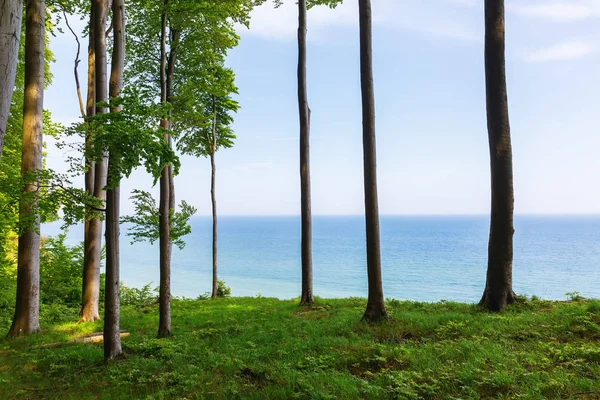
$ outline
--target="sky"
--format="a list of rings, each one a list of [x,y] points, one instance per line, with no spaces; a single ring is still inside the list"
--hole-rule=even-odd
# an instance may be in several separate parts
[[[490,207],[489,159],[486,122],[483,53],[483,0],[372,0],[378,177],[380,214],[402,215],[445,214],[487,214]],[[508,97],[514,160],[515,206],[516,214],[600,214],[600,131],[600,39],[600,0],[506,0],[506,32]],[[253,11],[250,29],[239,27],[240,46],[230,52],[227,63],[235,71],[241,109],[235,117],[236,145],[217,154],[217,187],[218,209],[221,215],[299,215],[300,199],[297,87],[296,5],[289,1],[277,10],[269,2]],[[317,215],[358,215],[364,212],[357,1],[347,1],[334,10],[319,6],[308,11],[308,96],[312,113],[311,136],[312,211]],[[57,60],[52,67],[54,82],[45,94],[45,107],[53,113],[54,119],[66,125],[77,120],[78,108],[72,69],[77,44],[67,31],[52,39],[51,47]],[[180,175],[175,178],[177,201],[184,200],[198,208],[198,215],[210,215],[210,160],[183,157]],[[122,214],[134,211],[127,194],[136,187],[158,193],[146,172],[139,170],[122,183]],[[63,151],[55,148],[49,140],[48,167],[65,171]],[[79,71],[82,77],[86,75],[84,61]],[[84,23],[72,21],[78,30]]]

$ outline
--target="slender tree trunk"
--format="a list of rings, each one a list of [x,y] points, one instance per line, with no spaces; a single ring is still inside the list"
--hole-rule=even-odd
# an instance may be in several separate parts
[[[106,229],[107,256],[105,290],[104,341],[104,353],[105,359],[113,359],[122,353],[120,337],[120,310],[119,287],[120,266],[119,241],[120,231],[119,227],[120,211],[120,190],[119,183],[111,180],[109,182],[110,188],[107,192],[106,217],[107,222]],[[113,15],[112,19],[114,44],[113,45],[111,74],[110,79],[110,98],[116,98],[120,97],[123,81],[125,50],[125,17],[124,0],[112,0],[112,7]],[[109,157],[109,169],[114,162],[113,153]],[[114,107],[110,112],[119,112],[121,107]]]
[[[2,153],[7,122],[10,110],[15,81],[19,50],[19,46],[21,31],[23,0],[0,0],[0,157]]]
[[[84,264],[83,301],[81,315],[81,319],[93,321],[99,319],[98,307],[100,284],[100,272],[102,241],[102,219],[97,216],[89,220],[87,228],[85,251],[86,258]],[[94,59],[95,97],[95,103],[108,101],[107,88],[107,67],[106,38],[105,34],[108,9],[108,4],[106,0],[92,0],[94,37],[93,41],[94,51],[93,55]],[[106,201],[107,163],[106,158],[101,158],[94,164],[93,181],[93,196],[103,201]],[[95,107],[95,113],[102,114],[106,113],[105,107]],[[91,171],[86,178],[86,185],[91,184],[88,180],[91,176]]]
[[[171,335],[171,326],[170,303],[171,298],[170,287],[171,242],[170,233],[170,226],[171,174],[169,166],[165,166],[162,171],[160,181],[159,216],[159,259],[160,278],[159,293],[159,320],[158,337],[165,337]],[[164,0],[164,7],[161,17],[161,51],[160,70],[161,102],[166,104],[167,100],[167,51],[166,47],[167,37],[167,10],[168,0]],[[161,120],[161,127],[165,130],[170,130],[170,124],[168,118]],[[165,141],[170,142],[170,136],[165,132],[164,137]]]
[[[491,215],[486,286],[480,305],[492,311],[500,311],[514,301],[512,281],[513,239],[514,230],[513,223],[514,199],[512,156],[505,69],[505,39],[504,0],[485,0],[485,60],[487,117],[490,157],[491,177]]]
[[[212,282],[212,298],[215,299],[218,297],[218,287],[217,242],[217,213],[216,190],[216,169],[215,156],[217,140],[216,137],[217,118],[216,111],[216,96],[212,95],[212,104],[213,118],[212,123],[211,152],[210,156],[211,164],[211,190],[212,212],[213,225],[212,228],[212,267],[213,271]]]
[[[28,180],[22,191],[20,210],[20,222],[24,228],[18,240],[18,262],[16,304],[14,317],[8,336],[13,337],[21,335],[27,335],[40,330],[39,321],[39,302],[40,222],[39,213],[37,209],[37,198],[38,185],[37,180],[31,183],[31,174],[42,169],[42,124],[43,116],[45,5],[44,0],[27,0],[26,13],[25,60],[25,74],[23,124],[22,162],[21,173]]]
[[[360,44],[361,83],[362,101],[363,133],[364,181],[366,224],[367,263],[368,281],[368,302],[363,318],[370,323],[389,318],[385,308],[382,283],[381,268],[380,241],[378,203],[376,164],[375,113],[372,62],[372,28],[371,5],[370,0],[359,0]]]
[[[94,321],[100,319],[98,307],[99,305],[99,265],[96,265],[94,255],[96,247],[94,240],[94,231],[90,231],[92,225],[90,220],[87,216],[84,225],[84,265],[82,287],[82,307],[80,313],[80,321]],[[89,40],[88,51],[88,73],[87,94],[86,117],[95,116],[95,35],[94,0],[92,0],[90,14]],[[94,195],[95,164],[92,159],[86,159],[85,188],[86,192],[90,195]],[[92,131],[89,131],[86,136],[86,149],[89,149]]]
[[[120,233],[119,226],[119,214],[120,191],[119,185],[107,190],[106,215],[106,265],[105,288],[104,333],[104,355],[105,359],[111,359],[117,357],[122,353],[120,337],[120,312],[119,289],[120,270],[119,237]],[[120,0],[114,0],[115,3]]]
[[[310,169],[310,109],[308,105],[307,92],[306,63],[306,43],[307,17],[306,0],[299,0],[298,4],[299,10],[298,49],[298,98],[300,125],[300,167],[301,189],[301,234],[302,238],[301,243],[302,271],[302,288],[300,305],[306,306],[314,303],[313,294],[312,253],[312,225],[311,202]]]

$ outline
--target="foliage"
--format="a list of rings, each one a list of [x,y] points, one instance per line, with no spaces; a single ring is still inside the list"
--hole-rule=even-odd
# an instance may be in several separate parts
[[[217,280],[217,297],[219,298],[223,298],[230,297],[231,295],[231,288],[227,286],[225,282],[221,280]]]
[[[120,300],[122,305],[127,305],[139,307],[142,307],[154,304],[158,301],[158,288],[151,289],[152,282],[140,288],[132,288],[128,287],[121,283],[120,288]]]
[[[40,254],[40,302],[47,304],[62,304],[74,307],[80,306],[82,295],[83,251],[83,243],[76,246],[70,246],[66,244],[67,234],[63,233],[55,237],[50,237],[43,240],[42,248]]]
[[[133,242],[149,241],[151,245],[160,238],[159,224],[159,208],[151,194],[145,191],[134,189],[130,198],[135,206],[135,215],[125,216],[121,218],[121,223],[129,223],[133,226],[128,230],[127,235],[133,238]],[[179,249],[183,249],[185,246],[184,236],[191,233],[191,227],[188,220],[196,213],[197,209],[186,202],[182,201],[179,207],[181,211],[170,210],[171,214],[172,226],[170,233],[171,240]]]
[[[174,99],[174,104],[179,113],[175,114],[173,122],[179,138],[177,147],[182,153],[198,157],[203,156],[209,156],[222,148],[229,148],[233,146],[233,141],[236,137],[231,127],[233,120],[231,112],[237,112],[239,108],[238,102],[232,99],[230,93],[238,93],[234,83],[234,73],[220,63],[215,65],[214,72],[208,87],[196,86],[192,80],[182,87],[179,95]]]
[[[90,130],[94,132],[86,149],[83,140],[74,143],[63,141],[58,146],[73,148],[85,156],[72,156],[67,159],[71,166],[70,173],[74,175],[81,175],[85,172],[82,159],[86,157],[93,161],[99,160],[110,152],[112,161],[109,167],[107,188],[112,188],[119,184],[121,179],[130,175],[136,167],[143,166],[157,181],[164,166],[172,163],[177,173],[180,165],[179,159],[163,139],[163,130],[152,122],[165,116],[169,108],[159,104],[146,104],[140,101],[140,91],[132,87],[123,91],[121,99],[110,99],[110,103],[98,103],[98,106],[114,109],[120,107],[120,111],[98,114],[70,127],[65,131],[66,135],[83,138]]]
[[[102,344],[76,344],[47,349],[34,347],[42,344],[70,340],[100,330],[100,323],[73,324],[68,315],[45,328],[43,334],[16,341],[0,340],[3,367],[0,371],[0,398],[12,398],[17,392],[22,397],[65,398],[88,398],[92,392],[99,398],[156,398],[277,399],[310,398],[442,399],[517,398],[531,399],[596,398],[600,390],[600,351],[597,347],[600,301],[562,302],[536,301],[510,306],[505,314],[480,313],[475,305],[446,302],[432,304],[390,300],[386,306],[394,318],[391,322],[373,326],[358,322],[367,301],[359,298],[330,300],[317,299],[314,308],[298,308],[297,302],[265,298],[229,298],[210,301],[173,301],[172,316],[178,323],[177,336],[167,339],[153,339],[159,306],[135,307],[123,306],[121,326],[132,334],[122,342],[127,356],[114,363],[104,363]],[[52,310],[56,318],[60,317],[61,309]]]

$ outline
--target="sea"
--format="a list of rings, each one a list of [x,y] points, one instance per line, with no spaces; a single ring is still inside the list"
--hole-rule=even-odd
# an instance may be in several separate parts
[[[489,224],[489,216],[381,216],[380,221],[383,286],[385,297],[426,302],[451,301],[478,302],[485,286]],[[513,287],[517,294],[552,300],[566,299],[572,291],[589,298],[600,298],[600,216],[515,216]],[[232,296],[259,296],[286,299],[298,297],[301,289],[300,216],[223,216],[218,218],[218,275],[232,290]],[[314,294],[324,298],[367,297],[365,222],[363,216],[313,216],[313,258]],[[210,291],[212,271],[212,218],[194,216],[191,220],[192,233],[185,237],[186,245],[181,251],[174,246],[172,262],[172,295],[193,298]],[[128,225],[121,225],[121,282],[130,287],[159,286],[158,243],[132,243],[132,238],[127,236]],[[68,244],[77,244],[83,240],[82,226],[74,226],[68,232]],[[60,232],[59,224],[53,223],[42,227],[42,235],[53,235]]]

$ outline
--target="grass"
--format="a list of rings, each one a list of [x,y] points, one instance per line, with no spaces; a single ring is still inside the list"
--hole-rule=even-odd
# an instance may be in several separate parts
[[[102,344],[68,344],[55,348],[36,348],[41,344],[69,340],[101,329],[101,323],[76,324],[71,322],[77,314],[66,311],[46,318],[43,333],[15,340],[0,339],[0,399],[130,399],[134,398],[169,399],[472,399],[486,398],[510,399],[600,399],[600,301],[581,300],[566,302],[528,301],[513,306],[503,314],[482,313],[473,305],[444,302],[432,304],[389,300],[387,305],[393,321],[375,326],[360,323],[366,300],[357,298],[334,300],[319,299],[313,308],[299,308],[296,302],[264,298],[232,298],[206,301],[178,300],[172,306],[173,338],[155,339],[158,321],[157,306],[122,308],[122,328],[132,333],[123,340],[124,355],[115,361],[104,362]]]

